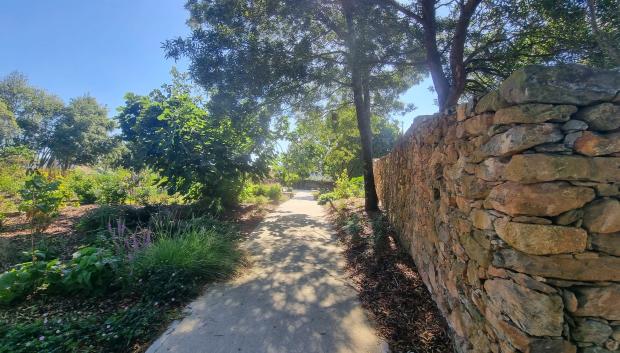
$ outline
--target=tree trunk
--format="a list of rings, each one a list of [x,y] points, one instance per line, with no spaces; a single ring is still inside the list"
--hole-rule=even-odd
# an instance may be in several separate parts
[[[450,95],[450,83],[444,71],[441,60],[441,55],[438,50],[436,34],[436,27],[435,4],[434,0],[425,0],[421,2],[422,14],[421,18],[424,31],[424,45],[426,53],[426,57],[428,66],[438,99],[439,110],[442,111],[446,106],[447,101]]]
[[[370,99],[369,84],[368,80],[369,76],[369,69],[363,62],[362,54],[359,50],[353,20],[353,8],[351,3],[347,0],[342,0],[342,6],[343,14],[345,18],[347,26],[347,36],[346,40],[349,51],[348,59],[348,63],[351,73],[351,81],[357,121],[360,135],[362,158],[364,173],[365,207],[366,211],[374,211],[378,210],[378,199],[374,179],[372,156],[372,134],[370,116]]]

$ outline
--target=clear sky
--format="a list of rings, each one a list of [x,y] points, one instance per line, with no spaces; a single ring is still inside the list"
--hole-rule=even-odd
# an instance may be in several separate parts
[[[100,0],[96,1],[78,0],[0,0],[0,78],[12,71],[19,71],[27,75],[31,83],[58,95],[66,101],[73,97],[89,94],[108,107],[110,116],[114,115],[117,107],[123,104],[123,97],[126,92],[145,94],[169,80],[169,71],[174,64],[180,70],[187,69],[187,61],[176,62],[165,59],[161,44],[164,40],[190,33],[185,23],[189,13],[183,7],[185,0]],[[405,117],[398,117],[406,130],[414,116],[433,113],[437,108],[433,103],[435,96],[427,88],[432,84],[428,79],[404,94],[404,100],[417,106],[417,110]]]

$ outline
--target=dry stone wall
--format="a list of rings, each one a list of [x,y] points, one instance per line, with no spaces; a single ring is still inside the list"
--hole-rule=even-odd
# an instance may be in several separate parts
[[[576,65],[554,67],[530,66],[514,73],[494,92],[473,103],[460,105],[453,114],[418,117],[390,154],[375,161],[375,176],[381,204],[418,267],[420,274],[452,328],[458,352],[577,352],[598,353],[620,350],[620,72],[596,70]]]

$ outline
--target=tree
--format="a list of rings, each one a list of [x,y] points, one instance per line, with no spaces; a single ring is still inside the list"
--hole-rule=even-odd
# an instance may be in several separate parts
[[[63,109],[64,104],[60,98],[41,89],[31,86],[25,76],[17,72],[13,72],[0,81],[0,100],[4,101],[8,109],[13,115],[19,128],[17,136],[13,139],[16,144],[25,145],[33,150],[40,152],[44,150],[47,146],[54,127],[55,123]]]
[[[599,66],[602,52],[596,48],[596,42],[588,26],[585,1],[581,0],[562,1],[534,0],[460,0],[456,1],[416,0],[405,2],[394,0],[376,0],[385,10],[398,12],[418,27],[421,32],[419,37],[425,48],[427,66],[434,84],[440,110],[454,106],[465,92],[479,94],[484,92],[518,68],[532,63],[585,62]],[[609,38],[615,30],[615,41],[603,40],[603,47],[618,47],[617,25],[612,31],[620,13],[608,4],[617,0],[603,0],[605,11],[595,10],[590,12],[598,14],[604,24],[604,38]],[[592,21],[592,27],[596,28],[597,21]]]
[[[179,192],[191,199],[197,199],[205,201],[216,210],[235,202],[242,180],[246,174],[267,175],[267,165],[262,158],[270,152],[266,147],[259,153],[255,153],[256,146],[247,131],[235,128],[231,118],[220,116],[216,117],[208,113],[200,98],[191,96],[189,92],[176,85],[169,85],[160,90],[154,90],[147,96],[141,96],[129,93],[125,96],[125,106],[121,107],[116,118],[120,124],[122,135],[133,155],[133,160],[141,163],[135,167],[148,166],[164,177],[163,181],[171,193]]]
[[[5,102],[0,99],[0,148],[6,146],[10,144],[17,133],[18,128],[17,123],[13,114],[8,108]]]
[[[395,15],[380,11],[368,1],[339,0],[329,1],[269,1],[265,2],[212,0],[191,0],[186,4],[191,13],[192,35],[186,39],[181,38],[166,42],[165,47],[169,56],[177,58],[182,55],[190,57],[193,77],[212,95],[211,100],[224,110],[234,109],[240,102],[269,107],[270,112],[314,109],[316,104],[330,105],[335,102],[354,105],[360,137],[366,196],[366,208],[373,211],[378,207],[372,167],[372,136],[370,126],[371,108],[378,107],[382,109],[393,107],[398,95],[419,78],[414,69],[417,61],[411,59],[416,51],[412,40],[406,35],[411,30],[404,30],[404,25]]]
[[[49,141],[50,159],[59,164],[63,171],[74,165],[79,164],[89,165],[94,164],[115,147],[117,141],[110,135],[116,126],[115,122],[107,117],[107,112],[106,108],[98,104],[95,98],[88,96],[72,99],[63,111],[55,125]]]
[[[316,173],[336,179],[345,171],[352,177],[363,176],[363,166],[361,162],[361,148],[359,142],[359,130],[357,129],[355,109],[350,106],[344,106],[336,111],[327,113],[318,111],[307,113],[297,119],[297,123],[289,138],[290,144],[288,150],[284,155],[282,163],[287,170],[306,178],[312,173]],[[400,133],[397,123],[385,117],[373,115],[371,119],[371,127],[373,143],[373,158],[381,157],[389,152],[398,138]]]

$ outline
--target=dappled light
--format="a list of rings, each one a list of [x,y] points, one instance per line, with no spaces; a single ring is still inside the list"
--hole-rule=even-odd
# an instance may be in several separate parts
[[[198,351],[221,352],[239,351],[252,352],[379,352],[381,345],[356,298],[356,292],[343,272],[344,261],[332,228],[309,192],[299,191],[295,197],[267,216],[264,221],[250,236],[243,246],[250,255],[251,269],[229,283],[215,285],[207,289],[206,293],[191,304],[189,309],[191,313],[168,331],[150,348],[149,352],[191,352]]]

